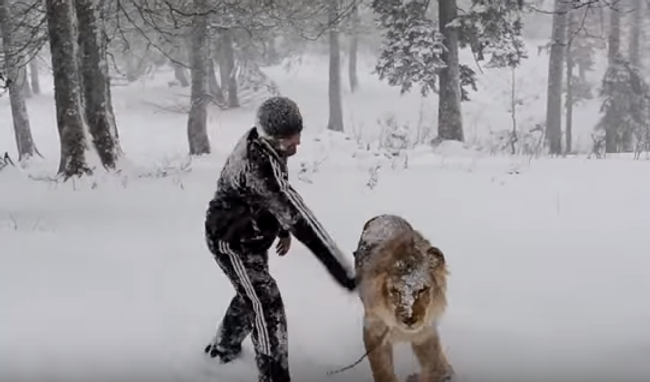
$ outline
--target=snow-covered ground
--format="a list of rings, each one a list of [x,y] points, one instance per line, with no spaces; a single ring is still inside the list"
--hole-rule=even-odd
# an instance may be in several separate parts
[[[303,109],[308,131],[298,159],[291,165],[293,182],[342,248],[351,254],[366,219],[384,212],[402,214],[445,252],[451,269],[448,312],[441,328],[446,349],[462,381],[649,381],[650,333],[646,327],[650,319],[650,261],[647,257],[650,199],[647,195],[649,162],[628,160],[542,159],[491,157],[448,144],[434,151],[423,147],[410,153],[410,169],[380,168],[374,189],[367,188],[374,157],[357,149],[355,139],[319,132],[327,122],[326,67],[312,63],[296,73],[274,68],[268,70],[284,93],[296,99]],[[222,162],[235,140],[252,122],[253,105],[229,112],[210,111],[209,127],[214,154],[194,161],[189,172],[177,170],[186,150],[185,115],[161,112],[150,104],[184,91],[166,88],[169,72],[151,81],[113,91],[123,146],[132,164],[122,175],[60,185],[29,179],[17,169],[0,171],[0,380],[21,382],[44,381],[55,382],[143,380],[209,382],[256,381],[250,339],[244,360],[223,367],[202,354],[234,292],[212,259],[203,240],[203,216]],[[310,253],[294,239],[293,249],[284,259],[271,255],[271,267],[282,291],[288,315],[291,366],[294,381],[371,381],[367,361],[342,374],[327,376],[327,371],[348,365],[364,353],[361,336],[362,308],[356,296],[340,291]],[[361,93],[345,97],[346,120],[375,135],[377,118],[390,111],[402,120],[417,121],[421,100],[415,95],[398,96],[397,92],[363,74]],[[35,140],[46,160],[29,170],[34,175],[52,174],[58,162],[58,142],[51,92],[28,100]],[[472,116],[482,131],[508,121],[507,102],[484,90],[465,111],[469,134]],[[0,99],[0,151],[15,152],[7,98]],[[407,347],[400,347],[396,360],[401,377],[415,370],[416,364]],[[305,181],[298,180],[299,161],[321,164]],[[172,175],[160,179],[146,175],[167,163]],[[540,119],[544,112],[524,102],[523,112]],[[578,129],[586,133],[592,126],[582,119]],[[546,72],[531,62],[526,71]],[[484,88],[497,87],[496,82],[485,82]]]

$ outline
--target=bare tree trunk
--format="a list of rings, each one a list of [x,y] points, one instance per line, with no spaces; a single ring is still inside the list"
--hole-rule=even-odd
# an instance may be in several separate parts
[[[61,153],[58,173],[66,179],[74,176],[91,175],[92,171],[87,162],[86,152],[91,150],[87,128],[82,112],[81,101],[81,86],[79,82],[78,53],[78,48],[75,36],[74,19],[74,12],[72,0],[46,0],[46,12],[49,36],[52,65],[57,121],[61,147]]]
[[[207,72],[209,65],[208,59],[209,55],[207,20],[207,16],[200,14],[207,9],[207,0],[194,0],[194,7],[197,13],[193,18],[192,48],[191,61],[191,107],[189,113],[187,129],[189,145],[189,151],[191,155],[196,155],[209,154],[211,150],[209,139],[207,132],[207,112],[206,108],[207,98]]]
[[[208,42],[209,47],[208,48],[210,52],[208,72],[208,86],[209,92],[214,98],[217,104],[223,107],[226,105],[224,96],[222,88],[219,83],[216,76],[216,69],[215,62],[219,63],[218,62],[219,48],[218,50],[219,45],[214,43],[214,41],[210,38]]]
[[[645,10],[644,5],[642,0],[632,0],[631,9],[631,22],[629,46],[628,52],[630,64],[635,68],[642,70],[642,63],[640,53],[640,40],[642,29],[642,17]],[[635,138],[633,133],[629,128],[623,132],[621,144],[624,152],[633,152],[635,144],[634,143]]]
[[[338,16],[339,0],[329,0],[329,6],[328,19],[330,27],[329,36],[329,87],[328,91],[329,97],[329,119],[327,127],[330,130],[342,132],[344,131],[342,100],[340,56],[339,32],[334,24]]]
[[[187,55],[183,54],[183,49],[177,45],[173,50],[172,55],[173,60],[172,60],[171,64],[174,69],[174,74],[175,78],[179,83],[181,87],[186,87],[190,86],[190,82],[187,76],[185,68],[181,63],[184,63]]]
[[[621,11],[620,2],[617,2],[613,8],[615,9],[609,9],[610,15],[610,27],[608,39],[608,54],[609,66],[615,65],[616,57],[620,55],[620,34],[621,30],[620,25],[620,15]],[[617,131],[617,126],[606,126],[605,131],[605,153],[614,153],[619,152],[620,143]]]
[[[215,98],[216,102],[220,105],[225,105],[225,101],[222,90],[218,82],[216,75],[216,71],[213,59],[209,59],[208,78],[208,83],[209,93]]]
[[[267,36],[265,41],[266,51],[266,63],[272,65],[276,65],[279,61],[279,55],[277,51],[276,42],[276,34],[272,32]]]
[[[126,62],[125,66],[126,76],[127,81],[132,82],[136,81],[139,77],[139,74],[136,62],[136,58],[131,51],[130,51],[125,54],[126,56]]]
[[[358,87],[357,64],[358,42],[359,15],[358,10],[358,5],[355,5],[350,16],[351,18],[351,33],[349,47],[349,51],[348,72],[351,92],[354,93]]]
[[[610,16],[610,20],[608,40],[608,59],[610,66],[615,61],[616,56],[620,54],[620,13],[621,11],[620,2],[615,2],[613,9],[608,9]]]
[[[567,89],[566,92],[566,102],[565,129],[565,147],[564,151],[565,155],[570,154],[572,149],[572,128],[573,106],[573,97],[572,80],[574,64],[570,52],[567,58],[567,68],[566,75],[567,73],[566,84]]]
[[[566,155],[571,153],[572,147],[572,133],[573,101],[573,89],[572,87],[573,71],[575,64],[573,59],[573,55],[571,43],[569,43],[566,48],[566,99],[565,103],[566,107],[565,124],[565,147],[564,154]],[[577,29],[575,23],[574,11],[572,10],[567,13],[568,41],[572,41],[575,36]]]
[[[230,72],[228,68],[228,63],[224,57],[225,53],[225,49],[223,48],[224,42],[222,35],[224,31],[220,31],[218,37],[215,42],[215,48],[217,61],[219,68],[219,76],[220,84],[222,89],[222,93],[226,96],[229,80],[229,76]]]
[[[642,65],[641,59],[640,42],[641,32],[644,8],[642,0],[631,0],[631,7],[628,8],[630,12],[631,19],[630,38],[630,43],[628,51],[628,57],[632,66],[640,70]],[[622,134],[620,143],[621,151],[626,152],[634,152],[634,135],[632,131],[627,128]],[[620,14],[619,17],[619,24],[620,22]],[[620,9],[620,7],[615,8]]]
[[[117,127],[112,100],[111,81],[110,71],[108,65],[106,67],[106,74],[105,79],[106,85],[106,108],[110,111],[106,115],[109,121],[109,126],[116,128],[111,133],[115,141],[116,147],[118,151],[118,157],[123,156],[123,152],[120,144],[120,140],[119,131]],[[103,43],[103,55],[104,59],[107,59],[107,47],[108,43],[107,38],[104,34]]]
[[[29,81],[27,69],[27,65],[22,65],[19,69],[19,77],[20,85],[22,86],[23,90],[23,94],[25,98],[30,98],[33,96]]]
[[[232,31],[229,29],[225,28],[221,30],[220,43],[220,53],[218,56],[220,64],[221,84],[222,90],[227,88],[227,95],[228,107],[233,108],[239,107],[238,88],[237,79],[235,73],[235,58]]]
[[[32,89],[33,94],[39,94],[41,93],[39,77],[39,71],[37,59],[37,56],[36,56],[32,58],[32,59],[29,63],[30,77]]]
[[[630,38],[629,53],[629,58],[631,65],[637,68],[641,69],[640,48],[640,38],[642,26],[642,17],[644,9],[643,2],[642,0],[632,0],[631,18],[632,17]]]
[[[509,141],[512,155],[515,155],[517,150],[518,135],[517,134],[517,101],[516,92],[517,88],[516,75],[516,67],[511,67],[511,95],[510,110],[511,114],[512,128]]]
[[[0,25],[2,29],[2,35],[4,55],[4,68],[7,74],[11,110],[15,135],[19,157],[19,161],[26,161],[34,155],[40,155],[36,147],[32,136],[28,113],[21,83],[16,80],[19,75],[18,61],[19,59],[14,52],[14,44],[12,32],[14,28],[13,20],[11,15],[10,0],[0,0]]]
[[[117,135],[117,128],[110,98],[110,80],[108,74],[104,37],[98,16],[97,2],[93,0],[74,0],[79,30],[79,44],[81,56],[81,64],[80,68],[85,105],[85,116],[93,142],[103,166],[107,169],[115,169],[121,155],[121,151]]]
[[[117,127],[112,99],[111,81],[110,68],[108,64],[108,48],[109,40],[103,25],[99,33],[101,33],[100,38],[102,52],[102,56],[106,63],[101,67],[105,67],[106,97],[106,107],[109,112],[106,115],[109,121],[109,126],[115,127],[111,133],[115,141],[119,157],[123,156],[122,147],[121,149],[119,131]],[[113,10],[106,2],[102,3],[101,1],[97,0],[96,6],[99,11],[98,13],[99,19],[103,24]],[[99,6],[100,3],[103,6]]]
[[[457,19],[457,4],[456,0],[439,0],[439,26],[441,34],[444,36],[444,44],[446,48],[443,52],[441,56],[447,67],[440,69],[439,78],[438,131],[438,138],[441,140],[449,140],[464,141],[464,136],[461,109],[460,75],[458,41],[458,31],[456,27],[448,25]]]
[[[185,72],[185,70],[183,66],[177,63],[172,63],[174,70],[175,79],[179,81],[181,87],[186,87],[190,86],[190,83]]]
[[[561,131],[562,119],[562,89],[564,62],[566,47],[566,33],[567,27],[566,18],[566,14],[569,9],[566,0],[555,0],[552,31],[552,37],[549,62],[547,100],[546,123],[546,135],[549,145],[549,153],[552,155],[560,155],[562,150],[562,135]]]

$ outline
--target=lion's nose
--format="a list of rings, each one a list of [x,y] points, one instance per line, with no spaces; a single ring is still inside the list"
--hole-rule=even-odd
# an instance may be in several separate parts
[[[411,326],[417,322],[416,318],[412,316],[407,316],[402,318],[403,323],[409,326]]]

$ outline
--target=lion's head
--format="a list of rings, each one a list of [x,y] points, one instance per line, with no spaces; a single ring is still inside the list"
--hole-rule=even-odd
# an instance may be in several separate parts
[[[386,259],[391,258],[389,266],[385,268],[385,275],[382,292],[387,307],[395,319],[395,325],[405,332],[413,332],[418,331],[432,320],[442,314],[446,306],[446,294],[447,272],[444,255],[438,248],[432,246],[417,233],[413,231],[413,235],[406,235],[391,241],[384,247],[384,251],[388,251]]]

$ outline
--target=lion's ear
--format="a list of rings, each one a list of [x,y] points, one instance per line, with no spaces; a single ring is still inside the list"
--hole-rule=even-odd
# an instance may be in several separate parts
[[[435,269],[437,268],[445,265],[445,257],[443,253],[439,248],[432,246],[430,246],[427,250],[427,255],[431,263],[431,266]]]

